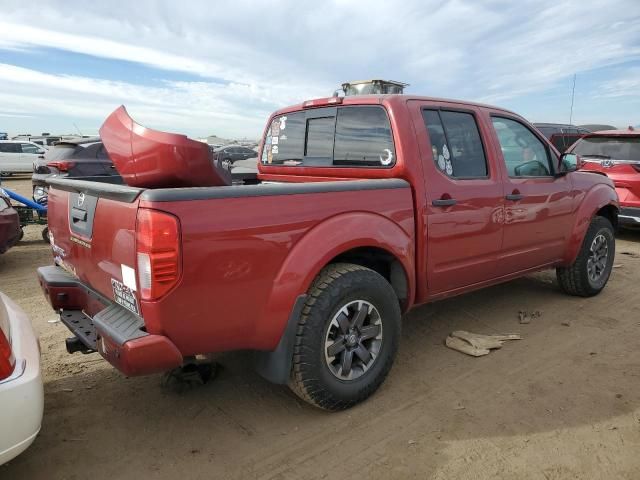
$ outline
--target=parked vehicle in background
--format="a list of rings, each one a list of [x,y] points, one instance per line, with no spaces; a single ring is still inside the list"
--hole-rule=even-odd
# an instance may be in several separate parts
[[[5,132],[0,132],[0,140],[7,140],[8,138],[8,134]]]
[[[113,176],[118,174],[99,137],[81,138],[73,140],[67,140],[59,142],[53,146],[45,153],[43,158],[38,158],[33,165],[32,183],[34,200],[41,202],[47,195],[46,179],[52,176],[63,177],[78,177]]]
[[[586,297],[598,294],[607,284],[614,260],[618,202],[612,181],[604,176],[578,172],[576,155],[560,156],[542,134],[521,117],[500,107],[406,95],[358,95],[310,100],[273,113],[262,138],[257,183],[234,185],[216,171],[209,180],[202,173],[214,168],[209,158],[198,153],[185,177],[170,169],[194,146],[181,136],[140,128],[119,108],[101,128],[101,138],[114,161],[130,164],[129,186],[69,179],[50,178],[49,227],[55,265],[37,269],[43,293],[73,335],[67,342],[67,351],[96,351],[126,375],[142,375],[183,366],[200,354],[236,350],[255,350],[257,371],[273,382],[287,384],[304,400],[326,410],[345,409],[367,398],[380,386],[392,366],[400,338],[401,314],[419,305],[513,279],[537,270],[555,268],[560,287],[568,294]],[[196,188],[173,188],[168,179],[175,178]]]
[[[578,128],[581,128],[589,131],[590,132],[594,132],[606,130],[615,130],[618,128],[616,127],[611,125],[603,124],[587,124],[585,125],[579,125]]]
[[[0,292],[0,433],[0,466],[18,455],[31,445],[40,430],[43,413],[44,398],[40,364],[40,350],[38,341],[28,317],[18,306],[5,295]]]
[[[4,253],[13,246],[20,240],[22,231],[20,225],[18,212],[12,207],[8,196],[0,185],[0,254]]]
[[[46,147],[52,146],[57,142],[61,140],[61,136],[52,136],[48,134],[38,135],[40,136],[24,135],[19,135],[12,138],[12,140],[18,140],[27,141]]]
[[[47,151],[44,147],[28,141],[6,140],[0,140],[0,173],[21,173],[32,172],[34,162]]]
[[[569,151],[579,155],[581,159],[582,170],[602,173],[613,180],[620,202],[620,207],[619,221],[621,225],[629,227],[640,227],[640,131],[630,127],[625,130],[615,130],[594,132],[586,135],[572,146]]]
[[[540,123],[534,123],[533,125],[548,138],[560,153],[564,152],[583,135],[591,132],[586,129],[572,125],[566,124]]]
[[[257,157],[257,152],[250,148],[237,145],[227,145],[213,150],[214,156],[214,160],[220,160],[224,166],[228,166],[233,165],[236,161],[250,158]]]

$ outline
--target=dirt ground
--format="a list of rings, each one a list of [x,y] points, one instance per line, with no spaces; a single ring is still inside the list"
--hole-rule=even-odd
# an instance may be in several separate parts
[[[36,282],[35,267],[51,263],[49,247],[40,240],[40,227],[28,228],[24,241],[0,258],[0,288],[27,310],[41,339],[45,390],[45,410],[41,434],[27,451],[0,469],[0,479],[91,479],[256,478],[263,479],[340,478],[527,479],[640,479],[640,296],[640,233],[619,234],[615,267],[609,286],[595,299],[570,298],[560,292],[550,271],[417,309],[405,319],[399,356],[386,382],[374,397],[349,411],[331,414],[309,407],[283,387],[270,385],[251,370],[249,354],[237,353],[221,356],[222,369],[216,381],[180,394],[162,389],[160,376],[125,378],[96,355],[66,354],[63,340],[69,335],[45,301]],[[446,348],[442,343],[449,332],[460,329],[481,333],[518,332],[524,336],[485,357],[472,358]],[[541,311],[541,316],[525,326],[518,322],[518,310]],[[7,180],[3,185],[29,195],[30,181]]]

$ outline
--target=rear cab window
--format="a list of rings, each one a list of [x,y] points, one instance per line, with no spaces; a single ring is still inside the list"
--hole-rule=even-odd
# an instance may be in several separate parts
[[[358,167],[389,168],[395,165],[396,157],[391,128],[387,114],[383,107],[374,105],[349,106],[313,109],[285,114],[273,118],[266,135],[261,157],[262,165],[345,167]]]

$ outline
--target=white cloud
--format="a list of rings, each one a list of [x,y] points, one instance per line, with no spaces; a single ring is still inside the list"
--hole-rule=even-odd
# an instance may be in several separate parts
[[[11,111],[19,111],[31,117],[44,113],[73,118],[103,119],[120,104],[125,104],[134,118],[144,124],[158,128],[182,128],[200,135],[210,132],[216,124],[227,135],[244,135],[248,131],[255,132],[260,131],[269,113],[269,109],[240,113],[234,103],[246,101],[248,94],[246,86],[231,84],[214,84],[203,82],[167,82],[161,87],[140,86],[128,83],[65,75],[53,75],[5,64],[0,64],[0,83],[4,86],[0,93],[0,105]]]
[[[633,97],[637,103],[640,99],[640,68],[631,68],[619,73],[612,78],[599,84],[597,90],[592,92],[592,97],[618,98],[621,97]]]
[[[96,124],[120,102],[152,126],[184,128],[189,132],[219,131],[228,134],[259,135],[266,115],[280,106],[329,93],[344,80],[379,76],[411,82],[410,92],[503,103],[536,96],[574,75],[640,60],[640,4],[637,0],[579,1],[535,0],[512,2],[501,0],[469,1],[430,1],[408,0],[400,4],[378,0],[363,2],[337,0],[309,4],[292,0],[259,3],[242,0],[232,2],[105,1],[89,5],[81,0],[40,1],[37,9],[23,7],[22,0],[5,0],[0,28],[0,64],[3,50],[26,51],[36,48],[55,48],[82,54],[145,65],[161,70],[189,74],[190,79],[149,86],[136,85],[122,66],[122,81],[106,81],[90,70],[81,76],[55,75],[1,64],[2,108],[30,115],[41,113],[90,119]],[[603,87],[612,99],[619,95],[612,93],[634,89],[633,79]]]

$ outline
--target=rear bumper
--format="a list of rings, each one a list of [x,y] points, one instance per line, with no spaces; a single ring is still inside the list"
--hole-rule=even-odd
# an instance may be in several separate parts
[[[47,299],[54,309],[60,312],[60,319],[85,347],[85,352],[98,351],[102,357],[127,376],[134,376],[166,371],[182,365],[183,357],[175,345],[166,336],[147,333],[142,319],[94,291],[58,266],[47,266],[38,269],[39,282]]]
[[[16,359],[16,366],[11,376],[6,379],[0,381],[0,465],[7,462],[25,450],[34,440],[40,429],[42,419],[44,399],[40,363],[40,352],[37,338],[33,330],[29,319],[21,309],[4,295],[0,293],[0,300],[4,305],[8,314],[11,331],[12,348]]]
[[[632,207],[626,207],[622,206],[618,216],[619,224],[624,225],[631,225],[640,226],[640,208]]]

